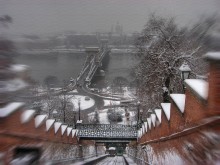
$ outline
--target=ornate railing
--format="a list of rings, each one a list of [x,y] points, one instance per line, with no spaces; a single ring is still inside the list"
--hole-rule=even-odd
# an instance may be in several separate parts
[[[82,125],[77,125],[77,129],[79,130],[78,137],[82,138],[83,137],[100,138],[104,138],[109,139],[109,138],[113,139],[115,138],[122,139],[137,138],[137,126],[135,125],[129,125],[111,124],[80,124]]]

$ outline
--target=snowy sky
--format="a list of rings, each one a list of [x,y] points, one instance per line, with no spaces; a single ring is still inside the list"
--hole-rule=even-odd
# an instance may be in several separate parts
[[[141,31],[150,13],[154,12],[166,16],[175,16],[179,24],[188,24],[198,19],[202,15],[206,15],[216,13],[220,14],[220,0],[0,0],[0,15],[7,14],[11,16],[15,22],[11,25],[9,30],[14,33],[22,33],[27,34],[32,33],[36,34],[57,32],[69,30],[74,30],[80,32],[93,32],[98,30],[103,31],[110,31],[112,25],[115,25],[117,21],[122,24],[125,32]]]

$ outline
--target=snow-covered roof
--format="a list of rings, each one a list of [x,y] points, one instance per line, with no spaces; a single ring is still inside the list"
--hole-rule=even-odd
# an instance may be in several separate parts
[[[182,71],[191,71],[191,70],[188,64],[187,63],[183,63],[180,67],[179,70]]]
[[[10,103],[5,106],[1,108],[0,109],[0,117],[6,117],[23,106],[24,106],[24,103],[22,102],[12,102],[14,103]]]
[[[73,138],[76,132],[76,129],[72,129],[72,138]]]
[[[25,123],[29,122],[31,118],[35,115],[35,110],[31,110],[33,109],[29,110],[25,110],[21,115],[21,123]]]
[[[186,79],[185,82],[192,90],[202,98],[206,100],[208,96],[208,83],[206,81],[199,79]]]
[[[156,116],[161,124],[161,109],[156,109],[154,110],[155,112]]]
[[[13,92],[23,89],[28,86],[28,84],[22,80],[17,78],[15,79],[14,79],[6,81],[0,81],[0,93],[11,92]]]
[[[46,121],[46,131],[47,131],[51,128],[55,121],[55,119],[49,119],[47,120]]]
[[[154,127],[155,127],[156,123],[156,115],[155,114],[151,114],[151,120]]]
[[[208,52],[205,56],[205,58],[213,60],[220,60],[220,52]]]
[[[172,99],[175,103],[180,111],[183,113],[184,113],[185,105],[185,94],[170,94],[170,95]]]
[[[77,120],[77,124],[82,124],[82,120]]]
[[[151,118],[147,118],[147,122],[148,122],[149,129],[151,129]]]
[[[73,128],[72,127],[68,127],[67,130],[67,136],[69,136]]]
[[[109,150],[116,150],[116,148],[114,147],[109,147]]]
[[[61,122],[55,122],[54,124],[55,132],[56,134],[62,124]]]
[[[35,127],[37,128],[42,124],[45,119],[46,119],[47,115],[39,115],[35,117]]]
[[[57,114],[58,113],[57,110],[53,110],[52,113],[53,114]]]
[[[172,103],[161,103],[162,110],[163,110],[169,122],[170,118],[171,104]]]
[[[66,130],[68,126],[66,125],[61,125],[61,134],[63,135]]]

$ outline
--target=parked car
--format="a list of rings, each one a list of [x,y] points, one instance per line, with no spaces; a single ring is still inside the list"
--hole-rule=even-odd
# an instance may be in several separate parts
[[[86,96],[85,99],[87,101],[91,100],[90,99],[90,97]]]

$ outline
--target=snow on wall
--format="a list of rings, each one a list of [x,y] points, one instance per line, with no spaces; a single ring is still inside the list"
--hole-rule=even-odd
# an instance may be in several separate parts
[[[76,132],[76,129],[72,129],[72,138],[73,138]]]
[[[29,67],[27,65],[19,64],[15,64],[10,66],[10,70],[14,72],[21,72],[26,71]]]
[[[148,123],[146,122],[144,122],[145,128],[145,132],[147,132],[148,128]]]
[[[72,127],[68,127],[67,130],[67,136],[69,136],[72,130]]]
[[[149,127],[150,130],[151,128],[151,118],[147,118],[147,122]]]
[[[68,126],[66,125],[61,125],[61,135],[63,135],[66,130]]]
[[[220,52],[208,52],[205,56],[206,58],[214,60],[220,60]]]
[[[181,112],[184,113],[185,105],[185,96],[186,98],[185,94],[170,94],[170,95],[172,99],[175,103]]]
[[[39,115],[35,117],[35,127],[37,128],[42,124],[45,119],[46,119],[47,115]]]
[[[141,136],[142,138],[143,132],[143,128],[140,129]]]
[[[1,108],[0,109],[0,117],[6,117],[23,106],[24,106],[24,103],[22,102],[12,102],[14,103],[10,103],[5,106]]]
[[[21,118],[21,123],[25,123],[29,122],[32,117],[34,116],[35,112],[35,110],[25,110],[21,115],[20,120]]]
[[[162,114],[161,109],[156,109],[154,110],[157,117],[159,121],[160,124],[161,122],[161,112]]]
[[[185,82],[188,86],[202,98],[206,100],[208,97],[208,83],[206,81],[199,79],[186,79]]]
[[[174,151],[170,150],[166,150],[168,151],[164,151],[163,154],[159,155],[158,153],[157,158],[154,159],[154,162],[151,163],[155,164],[153,163],[157,164],[161,164],[161,163],[165,165],[175,164],[182,165],[186,164],[182,159],[178,153]]]
[[[170,118],[171,104],[172,103],[161,103],[162,110],[163,110],[169,122]]]
[[[48,131],[54,123],[56,121],[53,119],[49,119],[47,120],[46,121],[46,131]]]
[[[61,122],[55,122],[54,126],[55,130],[55,132],[56,134],[62,124]]]
[[[145,126],[143,122],[142,127],[142,134],[146,133],[145,132]]]
[[[138,138],[141,138],[141,130],[138,130]]]
[[[156,115],[155,114],[151,114],[151,120],[154,127],[155,127],[156,123]]]

